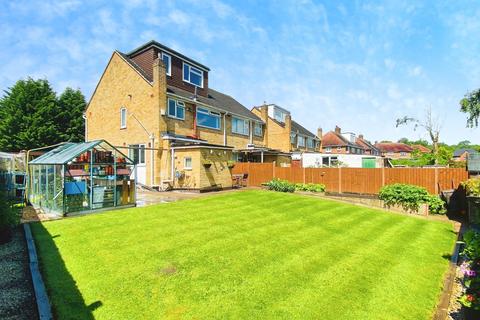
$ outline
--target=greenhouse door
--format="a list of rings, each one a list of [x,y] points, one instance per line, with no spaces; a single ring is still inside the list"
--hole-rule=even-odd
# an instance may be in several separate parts
[[[130,158],[137,164],[136,173],[137,174],[136,179],[138,183],[146,185],[146,173],[145,152],[145,144],[136,144],[134,145],[129,145],[130,149],[129,150]]]

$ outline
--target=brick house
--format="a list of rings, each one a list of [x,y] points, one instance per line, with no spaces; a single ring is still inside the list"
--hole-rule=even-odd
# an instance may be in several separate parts
[[[227,188],[232,186],[231,167],[230,162],[236,153],[253,145],[264,145],[265,137],[265,121],[233,98],[209,87],[209,68],[202,64],[155,41],[151,41],[126,54],[114,51],[98,83],[85,112],[86,118],[86,140],[105,139],[114,145],[125,149],[138,164],[137,178],[140,183],[155,187],[164,187],[168,185],[174,188],[196,189]]]
[[[402,143],[393,143],[387,142],[389,143],[376,143],[374,146],[380,150],[382,156],[393,159],[410,159],[412,156],[412,152],[414,152],[414,148],[406,144]]]
[[[455,161],[467,161],[469,154],[473,154],[478,152],[477,151],[473,149],[469,149],[461,148],[462,149],[457,149],[454,151],[452,160]]]
[[[364,138],[363,134],[360,134],[356,139],[356,144],[360,146],[365,150],[364,154],[369,155],[379,156],[381,155],[380,150],[375,147],[372,143]]]
[[[361,144],[357,143],[358,139],[354,133],[348,132],[342,132],[340,127],[336,126],[334,131],[330,131],[323,135],[322,140],[320,152],[324,153],[347,154],[365,154],[366,148]],[[362,136],[361,140],[366,141]]]
[[[292,119],[289,111],[275,104],[265,104],[261,106],[255,107],[250,111],[261,119],[265,125],[265,133],[263,139],[263,145],[269,153],[278,154],[277,160],[283,162],[284,155],[292,155],[295,161],[295,154],[300,154],[306,152],[318,152],[320,147],[320,138]]]

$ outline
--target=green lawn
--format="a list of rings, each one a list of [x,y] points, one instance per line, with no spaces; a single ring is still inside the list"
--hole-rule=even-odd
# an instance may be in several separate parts
[[[141,208],[134,208],[32,225],[44,276],[56,315],[60,319],[339,319],[429,319],[434,311],[448,264],[447,256],[452,250],[455,238],[451,223],[432,221],[304,196],[263,191],[242,191]]]

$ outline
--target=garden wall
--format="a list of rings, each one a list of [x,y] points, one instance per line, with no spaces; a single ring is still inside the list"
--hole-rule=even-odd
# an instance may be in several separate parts
[[[258,186],[275,178],[283,179],[296,183],[320,183],[326,185],[326,192],[343,193],[372,194],[378,194],[380,188],[385,185],[397,183],[402,183],[415,185],[424,187],[432,194],[437,194],[443,190],[456,189],[461,182],[468,179],[468,172],[463,168],[307,168],[285,167],[276,167],[274,163],[236,163],[232,174],[238,174],[249,173],[248,186]]]

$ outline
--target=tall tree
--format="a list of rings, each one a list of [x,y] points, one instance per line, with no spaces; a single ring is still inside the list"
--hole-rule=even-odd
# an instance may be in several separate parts
[[[478,122],[480,115],[480,89],[476,90],[466,94],[464,98],[460,102],[460,110],[463,112],[468,114],[467,123],[467,127],[478,127]]]
[[[60,111],[58,115],[58,119],[59,133],[62,140],[67,141],[79,142],[84,140],[84,122],[83,115],[86,105],[85,97],[80,90],[75,90],[71,88],[66,88],[64,92],[60,96],[58,100]]]
[[[16,151],[24,149],[28,149],[60,142],[61,138],[58,134],[58,128],[56,124],[56,118],[59,110],[56,96],[47,80],[34,80],[29,78],[26,80],[19,80],[13,87],[6,90],[4,95],[0,100],[0,150],[5,151]]]
[[[422,120],[406,116],[402,118],[396,120],[396,128],[402,125],[406,125],[410,123],[414,123],[414,130],[420,127],[426,130],[429,136],[432,143],[433,150],[432,151],[434,159],[434,165],[438,164],[439,138],[441,129],[441,125],[437,118],[435,120],[432,114],[431,108],[427,108],[425,118]]]

